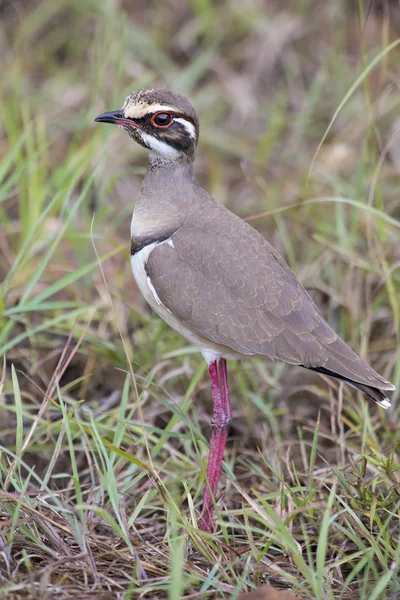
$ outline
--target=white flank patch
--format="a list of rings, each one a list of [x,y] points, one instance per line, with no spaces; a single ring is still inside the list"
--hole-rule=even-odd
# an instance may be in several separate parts
[[[177,158],[181,156],[180,152],[168,144],[157,139],[151,135],[144,132],[140,130],[140,135],[143,141],[150,150],[159,156],[165,159],[172,160]]]
[[[162,303],[152,282],[146,271],[145,267],[149,257],[154,248],[159,245],[164,244],[174,249],[173,241],[169,238],[163,242],[150,244],[131,257],[131,263],[133,274],[139,289],[146,301],[157,314],[171,327],[186,338],[191,343],[196,345],[209,365],[216,360],[222,357],[233,359],[235,360],[239,358],[240,354],[225,347],[220,347],[212,342],[194,332],[187,325],[182,322]]]
[[[194,139],[196,138],[196,131],[194,125],[189,121],[183,118],[174,118],[174,121],[179,123],[183,125],[186,130],[191,138]]]
[[[153,285],[149,276],[147,276],[147,283],[157,303],[157,304],[162,305],[162,303]]]
[[[162,244],[171,242],[173,247],[173,242],[169,239],[159,243],[157,242],[148,245],[131,257],[131,264],[134,277],[142,294],[148,303],[154,308],[154,300],[157,305],[162,306],[162,303],[145,269],[145,266],[148,260],[150,254],[155,247]]]

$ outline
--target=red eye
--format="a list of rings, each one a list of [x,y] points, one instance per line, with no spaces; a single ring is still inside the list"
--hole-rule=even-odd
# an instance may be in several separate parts
[[[152,118],[152,123],[158,127],[167,127],[172,123],[173,119],[173,117],[171,113],[161,112],[157,112]]]

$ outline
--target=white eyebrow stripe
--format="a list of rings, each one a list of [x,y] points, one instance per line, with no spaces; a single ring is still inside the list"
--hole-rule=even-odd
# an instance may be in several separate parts
[[[143,117],[149,114],[153,114],[160,111],[176,112],[180,113],[181,112],[174,107],[168,105],[158,104],[150,104],[143,102],[139,102],[134,104],[130,104],[129,100],[125,107],[124,103],[123,112],[126,118],[138,119]]]
[[[188,133],[192,139],[196,139],[196,131],[194,125],[189,121],[183,118],[174,118],[174,121],[179,123],[183,125]]]
[[[182,112],[175,108],[177,107],[173,107],[166,105],[157,104],[154,104],[150,105],[147,111],[147,114],[151,114],[160,111],[168,111],[177,112],[179,113]]]

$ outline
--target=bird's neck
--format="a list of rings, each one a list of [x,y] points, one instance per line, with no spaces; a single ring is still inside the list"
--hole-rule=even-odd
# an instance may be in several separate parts
[[[185,220],[191,217],[198,207],[198,196],[196,192],[199,188],[193,173],[193,161],[185,159],[180,160],[156,162],[150,161],[149,167],[141,187],[133,215],[131,229],[131,235],[132,239],[141,238],[154,239],[168,235],[179,228]]]
[[[177,154],[177,155],[172,154],[171,156],[163,156],[156,152],[152,151],[149,154],[149,162],[148,169],[162,168],[168,166],[172,164],[186,164],[193,163],[186,156]]]

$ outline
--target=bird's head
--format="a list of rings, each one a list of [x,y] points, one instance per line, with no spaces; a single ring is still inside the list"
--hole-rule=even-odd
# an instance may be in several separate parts
[[[101,114],[94,121],[99,122],[116,124],[125,129],[136,142],[150,150],[150,157],[153,162],[168,162],[178,160],[193,160],[199,135],[199,122],[196,112],[193,107],[185,97],[165,89],[135,91],[126,98],[122,109]]]

